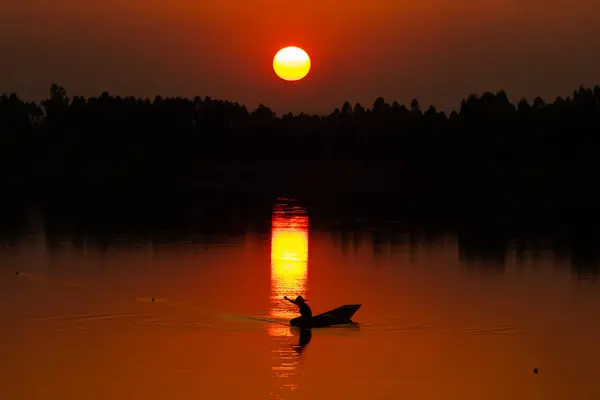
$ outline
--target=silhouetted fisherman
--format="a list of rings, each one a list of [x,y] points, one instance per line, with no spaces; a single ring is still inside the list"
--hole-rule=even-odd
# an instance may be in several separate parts
[[[294,300],[289,299],[286,295],[284,298],[285,299],[299,307],[299,310],[304,323],[303,325],[309,328],[312,320],[312,312],[305,299],[300,295]]]

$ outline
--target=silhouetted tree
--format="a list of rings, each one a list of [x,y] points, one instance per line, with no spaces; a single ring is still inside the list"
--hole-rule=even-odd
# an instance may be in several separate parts
[[[413,113],[414,114],[419,114],[421,113],[421,109],[419,103],[417,99],[413,99],[411,102],[411,110]]]
[[[354,112],[353,111],[352,107],[348,101],[347,101],[343,104],[341,112],[345,115],[350,115]]]

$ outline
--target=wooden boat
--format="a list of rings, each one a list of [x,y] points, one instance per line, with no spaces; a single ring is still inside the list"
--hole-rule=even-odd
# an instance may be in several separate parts
[[[309,327],[301,317],[297,317],[290,320],[290,325],[295,327],[308,328],[313,328],[350,324],[354,323],[351,319],[361,306],[361,304],[353,304],[349,305],[344,305],[321,314],[312,317]]]

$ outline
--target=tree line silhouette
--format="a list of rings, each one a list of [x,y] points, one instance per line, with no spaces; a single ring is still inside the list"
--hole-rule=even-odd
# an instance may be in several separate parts
[[[209,98],[164,98],[157,96],[154,100],[110,95],[106,92],[97,97],[86,98],[78,96],[70,98],[63,87],[53,84],[48,98],[37,104],[20,100],[16,94],[0,95],[0,159],[6,162],[91,164],[112,161],[185,164],[209,160],[232,161],[289,160],[393,160],[415,167],[465,165],[490,168],[522,167],[589,166],[598,164],[596,153],[600,148],[600,85],[592,89],[581,87],[566,98],[559,97],[549,104],[538,96],[531,105],[524,99],[513,105],[504,91],[474,95],[462,100],[459,110],[446,115],[431,105],[424,111],[416,99],[407,107],[395,101],[391,104],[379,97],[370,108],[346,103],[326,116],[287,113],[278,118],[270,108],[262,104],[252,111],[237,103]]]
[[[470,213],[495,204],[529,210],[549,209],[566,205],[596,208],[600,197],[593,183],[600,163],[600,86],[579,88],[566,98],[559,97],[549,104],[538,96],[531,104],[524,99],[513,105],[504,91],[474,95],[462,100],[459,109],[447,115],[430,106],[424,110],[415,98],[408,107],[378,97],[370,108],[347,102],[328,115],[286,114],[279,117],[263,103],[253,110],[237,103],[209,98],[162,98],[146,99],[112,96],[105,92],[96,98],[70,97],[63,87],[53,84],[48,98],[37,104],[20,100],[16,93],[0,96],[0,176],[22,191],[38,190],[32,197],[60,193],[110,197],[104,201],[127,201],[122,193],[153,190],[162,185],[162,195],[168,192],[180,197],[200,187],[205,193],[216,190],[294,197],[329,204],[331,210],[344,210],[358,203],[377,205],[371,211],[401,206],[415,214],[459,215],[460,209]]]

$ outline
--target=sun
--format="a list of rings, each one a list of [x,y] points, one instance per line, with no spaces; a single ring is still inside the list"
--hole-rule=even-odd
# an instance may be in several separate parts
[[[292,46],[281,49],[275,56],[273,60],[273,67],[276,74],[282,79],[288,81],[297,81],[306,77],[310,70],[311,66],[311,60],[307,53],[303,49]]]

